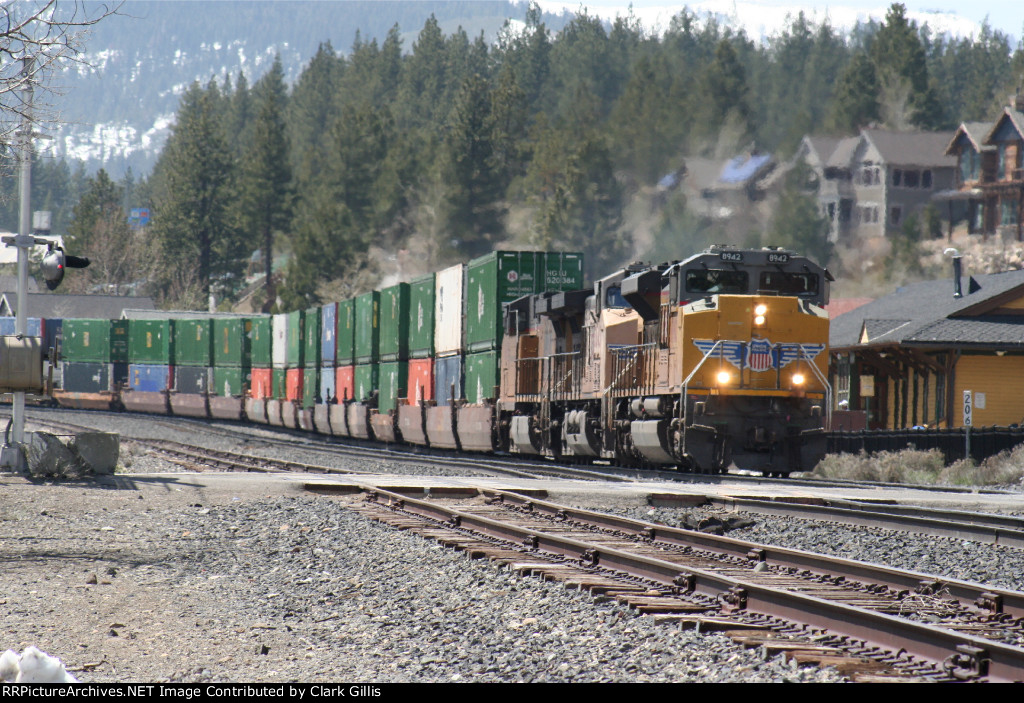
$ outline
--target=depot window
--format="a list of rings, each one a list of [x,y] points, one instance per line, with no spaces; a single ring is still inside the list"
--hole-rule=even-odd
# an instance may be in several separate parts
[[[686,270],[686,292],[690,293],[711,294],[747,294],[749,285],[748,273],[744,271],[738,271],[703,269]]]

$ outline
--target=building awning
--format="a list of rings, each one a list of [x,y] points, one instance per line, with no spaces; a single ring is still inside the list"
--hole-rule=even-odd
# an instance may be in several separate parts
[[[979,200],[984,198],[984,191],[976,188],[967,190],[946,190],[938,192],[932,195],[932,200],[950,201],[957,200]]]

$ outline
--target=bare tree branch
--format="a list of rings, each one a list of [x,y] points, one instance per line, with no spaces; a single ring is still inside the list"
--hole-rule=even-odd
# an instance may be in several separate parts
[[[86,64],[83,44],[90,28],[107,17],[118,14],[123,2],[118,0],[110,4],[88,4],[83,0],[0,0],[0,141],[5,142],[28,112],[24,90],[31,85],[36,92],[46,91],[49,76],[71,63]],[[53,114],[44,96],[37,96],[32,106],[33,123],[53,122]]]

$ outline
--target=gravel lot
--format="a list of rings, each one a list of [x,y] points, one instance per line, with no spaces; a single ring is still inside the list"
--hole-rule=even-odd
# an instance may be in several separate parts
[[[82,681],[838,681],[834,672],[793,668],[778,659],[765,661],[756,650],[741,650],[722,637],[686,633],[556,584],[515,576],[489,563],[476,561],[346,511],[343,499],[308,496],[293,480],[269,480],[256,474],[165,474],[179,469],[130,439],[156,437],[340,467],[349,460],[316,448],[282,447],[266,440],[275,433],[259,431],[246,441],[128,416],[62,413],[58,419],[122,433],[122,460],[133,474],[77,484],[34,484],[20,477],[0,476],[0,597],[4,609],[0,650],[35,645],[64,660]],[[1016,550],[870,529],[750,515],[755,524],[729,535],[1018,589],[1024,588],[1024,554]],[[653,509],[630,500],[598,503],[578,494],[557,500],[669,524],[710,514],[708,510]],[[439,475],[438,467],[408,467],[385,457],[354,468]]]
[[[37,484],[20,477],[0,476],[0,604],[3,608],[1,649],[34,645],[62,659],[81,681],[371,681],[375,682],[438,681],[702,681],[841,681],[833,671],[792,667],[779,658],[767,660],[756,650],[742,650],[723,637],[684,632],[558,584],[518,576],[346,511],[343,500],[303,495],[294,481],[269,481],[260,475],[164,474],[170,466],[126,441],[128,437],[161,436],[200,442],[194,430],[178,433],[135,419],[94,419],[90,425],[122,432],[133,474],[74,484]],[[238,447],[237,441],[202,435],[203,443]],[[86,423],[70,413],[61,420]]]

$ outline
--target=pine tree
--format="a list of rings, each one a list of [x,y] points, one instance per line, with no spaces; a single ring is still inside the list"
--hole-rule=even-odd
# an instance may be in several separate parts
[[[100,169],[94,178],[86,179],[85,191],[73,211],[73,219],[67,230],[66,247],[77,255],[89,257],[92,263],[82,274],[66,281],[68,291],[84,293],[99,287],[107,294],[119,295],[130,292],[129,285],[145,278],[144,261],[140,248],[136,246],[122,206],[123,188],[112,181],[104,169]]]
[[[843,134],[855,133],[861,128],[880,119],[880,106],[878,100],[879,86],[873,63],[865,52],[856,53],[840,79],[827,123],[828,129]]]
[[[824,267],[833,254],[833,246],[829,239],[830,223],[820,210],[816,195],[817,185],[810,168],[801,161],[786,177],[786,183],[765,237],[765,244],[788,248],[811,258]]]
[[[459,252],[465,256],[472,257],[486,252],[502,238],[504,231],[503,177],[498,168],[493,140],[495,129],[488,83],[480,75],[474,74],[464,82],[452,111],[451,123],[444,145],[445,162],[444,171],[447,189],[444,214],[452,241],[456,241]]]
[[[882,108],[888,109],[887,122],[898,128],[904,120],[922,128],[934,128],[941,119],[940,110],[934,90],[930,82],[926,54],[915,23],[906,17],[906,7],[900,3],[893,3],[888,10],[885,21],[871,42],[870,53],[882,91],[889,105]]]
[[[235,172],[234,165],[220,119],[219,91],[213,82],[204,90],[196,81],[183,95],[175,125],[154,171],[155,186],[152,231],[161,248],[163,265],[156,282],[164,296],[186,305],[205,306],[215,282],[219,291],[230,290],[237,283],[245,255],[229,213]]]
[[[279,54],[270,71],[259,81],[254,92],[258,101],[258,110],[252,131],[252,139],[244,151],[239,182],[239,217],[242,230],[248,234],[252,247],[259,247],[262,254],[265,283],[264,312],[269,311],[276,298],[272,267],[275,235],[289,231],[291,209],[291,180],[288,145],[284,120],[287,97]]]

